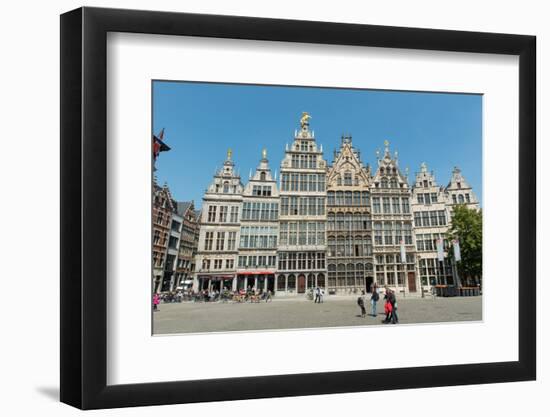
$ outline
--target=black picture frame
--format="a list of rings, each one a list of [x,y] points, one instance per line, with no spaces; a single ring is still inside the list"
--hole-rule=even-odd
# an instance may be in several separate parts
[[[275,19],[95,8],[84,7],[61,15],[61,288],[60,401],[82,409],[90,409],[339,393],[534,380],[536,376],[536,301],[533,295],[536,281],[536,38],[532,36]],[[106,52],[108,32],[120,32],[328,44],[515,55],[519,56],[519,262],[519,361],[508,362],[349,371],[134,384],[107,386],[107,273],[107,116],[106,103],[107,91]]]

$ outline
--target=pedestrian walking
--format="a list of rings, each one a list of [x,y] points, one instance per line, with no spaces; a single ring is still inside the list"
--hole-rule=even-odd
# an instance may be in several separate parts
[[[315,292],[315,296],[314,303],[320,303],[321,301],[321,289],[318,287],[316,287]]]
[[[398,324],[399,320],[398,321],[397,307],[397,303],[396,296],[394,291],[391,291],[389,300],[392,306],[391,319],[392,324]]]
[[[158,306],[158,305],[160,302],[160,298],[158,294],[156,292],[153,296],[153,311],[159,311]]]
[[[377,315],[377,303],[379,299],[379,294],[376,285],[374,285],[372,291],[370,302],[371,302],[371,315],[374,317],[378,316]]]
[[[361,316],[363,319],[366,315],[365,302],[365,293],[363,290],[361,294],[358,298],[357,301],[357,303],[361,310]]]
[[[384,311],[386,315],[385,319],[383,321],[384,324],[390,323],[391,319],[392,312],[393,308],[391,303],[389,300],[389,295],[388,293],[388,297],[385,302],[384,307]]]

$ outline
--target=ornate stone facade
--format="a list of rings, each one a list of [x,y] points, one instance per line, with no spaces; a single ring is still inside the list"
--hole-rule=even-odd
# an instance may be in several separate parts
[[[176,281],[179,287],[186,289],[192,286],[193,275],[195,271],[195,259],[199,237],[199,229],[198,225],[199,215],[195,210],[194,203],[192,202],[177,202],[177,212],[182,218],[182,224],[180,244],[178,255],[178,261],[176,269]]]
[[[280,168],[280,186],[277,190],[276,175],[272,177],[265,150],[256,171],[245,188],[235,170],[231,152],[204,194],[196,259],[193,290],[228,288],[234,290],[250,287],[259,290],[268,290],[281,294],[302,294],[318,286],[323,288],[330,294],[369,291],[375,283],[380,287],[386,286],[404,295],[418,295],[435,284],[453,284],[454,270],[448,262],[438,263],[436,242],[446,235],[455,204],[464,204],[473,209],[479,209],[478,199],[458,168],[454,169],[448,187],[439,187],[432,172],[423,163],[413,185],[409,186],[408,171],[401,172],[397,152],[391,155],[389,142],[385,140],[383,156],[377,151],[377,165],[374,171],[362,163],[359,150],[354,147],[350,135],[343,136],[331,166],[327,165],[310,125],[310,115],[304,113],[291,145],[287,144]]]
[[[329,293],[351,293],[370,288],[374,281],[373,268],[372,228],[370,198],[370,184],[371,178],[370,167],[364,166],[361,161],[359,151],[352,146],[352,139],[350,135],[341,137],[340,151],[334,153],[334,160],[327,173],[327,237],[328,289]]]
[[[201,215],[198,248],[196,259],[196,267],[197,271],[193,288],[197,290],[209,289],[209,291],[216,290],[235,288],[236,284],[236,271],[240,225],[240,212],[242,205],[243,185],[232,160],[232,151],[228,150],[225,162],[222,167],[215,175],[213,181],[209,186],[204,195]]]
[[[415,248],[413,242],[413,230],[411,204],[411,190],[406,176],[401,173],[398,163],[397,151],[392,158],[389,148],[389,142],[385,140],[385,147],[384,154],[381,159],[377,151],[377,161],[378,167],[371,180],[371,202],[373,226],[373,244],[375,275],[375,281],[378,286],[386,286],[404,294],[411,293],[417,293],[420,289],[415,267]]]
[[[275,292],[275,274],[277,266],[277,249],[279,234],[279,194],[276,179],[272,174],[268,164],[267,151],[263,150],[260,162],[254,174],[250,176],[248,184],[244,187],[240,224],[239,254],[238,255],[236,289],[252,287],[258,290]]]
[[[412,208],[414,216],[414,225],[418,270],[422,286],[427,290],[436,285],[456,285],[457,281],[455,267],[447,256],[450,246],[445,237],[450,227],[453,207],[461,203],[471,209],[479,209],[478,200],[471,187],[463,176],[459,168],[455,167],[451,175],[451,179],[446,188],[438,186],[433,172],[428,171],[427,165],[423,163],[416,177],[413,187],[413,199]],[[443,261],[438,254],[438,244],[442,245]]]
[[[154,181],[153,188],[152,221],[153,225],[152,259],[153,269],[153,292],[161,292],[169,283],[169,277],[167,285],[165,278],[166,262],[170,231],[170,227],[174,210],[173,201],[169,190],[166,184],[162,187],[158,186]]]
[[[326,163],[323,157],[322,147],[317,146],[313,131],[309,129],[309,114],[303,113],[301,121],[301,129],[295,132],[294,141],[291,146],[286,146],[284,159],[281,163],[280,206],[279,220],[278,271],[276,291],[301,294],[306,292],[308,288],[326,287],[326,241],[325,237],[326,217]]]
[[[437,246],[439,241],[444,242],[446,251],[448,247],[445,237],[450,219],[447,203],[448,196],[444,188],[438,186],[433,172],[428,171],[427,166],[424,162],[416,174],[413,190],[412,208],[414,219],[415,240],[417,255],[418,271],[422,286],[428,289],[435,285],[452,285],[454,281],[451,265],[447,258],[442,262],[438,261]]]

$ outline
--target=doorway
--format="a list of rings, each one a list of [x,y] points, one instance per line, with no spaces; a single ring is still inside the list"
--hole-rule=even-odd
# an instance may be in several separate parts
[[[366,277],[366,291],[367,293],[371,293],[373,284],[373,277]]]
[[[297,292],[300,293],[305,293],[306,282],[306,278],[305,275],[301,274],[298,277],[298,287]]]
[[[413,272],[409,272],[408,275],[408,284],[409,292],[416,292],[416,286],[415,273]]]

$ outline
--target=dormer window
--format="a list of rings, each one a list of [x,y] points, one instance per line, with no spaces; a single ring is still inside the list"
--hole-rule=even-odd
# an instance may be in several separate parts
[[[457,186],[460,190],[461,188],[461,182],[457,182]]]
[[[228,183],[227,181],[223,183],[223,193],[229,193],[229,181]]]
[[[388,188],[388,182],[387,178],[383,178],[381,181],[381,188]]]
[[[266,179],[266,174],[265,172],[261,172],[260,176],[260,180],[263,181],[267,180]]]

